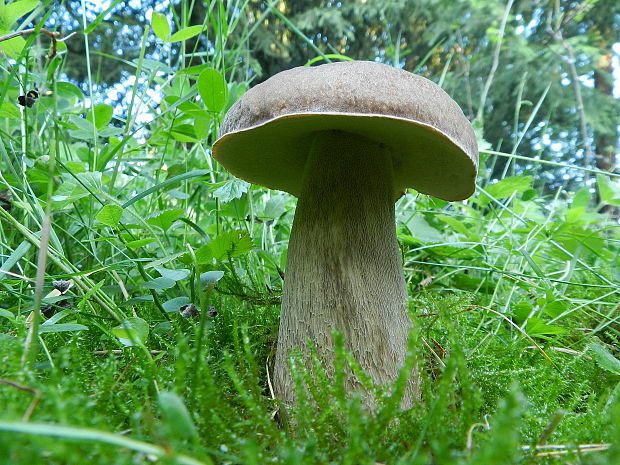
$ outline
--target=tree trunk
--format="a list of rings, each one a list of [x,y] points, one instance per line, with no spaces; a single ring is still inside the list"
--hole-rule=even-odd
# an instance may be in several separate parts
[[[274,372],[274,388],[277,397],[290,405],[294,403],[295,393],[288,365],[290,350],[299,349],[307,359],[307,340],[313,341],[318,355],[328,373],[333,376],[334,346],[331,333],[337,331],[343,334],[346,347],[376,384],[392,382],[406,358],[408,336],[411,325],[407,310],[407,292],[403,274],[400,252],[396,238],[391,156],[388,150],[380,144],[355,134],[333,131],[318,132],[309,153],[290,239],[282,302],[282,310]],[[371,394],[363,391],[358,380],[348,372],[346,388],[362,392],[366,406],[372,409],[375,403]],[[417,373],[413,373],[404,407],[409,407],[418,393]]]
[[[613,171],[615,168],[615,153],[617,137],[616,121],[610,121],[610,130],[607,132],[598,132],[594,135],[596,151],[596,167],[605,171]],[[595,68],[594,78],[595,88],[602,94],[613,99],[612,86],[612,52],[610,51],[601,56]]]
[[[601,170],[613,172],[615,168],[615,164],[617,137],[617,121],[611,120],[609,131],[597,131],[594,135],[595,155],[596,167]],[[598,91],[609,98],[613,98],[612,75],[612,52],[608,48],[608,52],[602,55],[595,67],[594,79],[595,87]],[[609,214],[611,218],[618,219],[619,215],[619,210],[617,206],[611,205],[603,205],[601,212]]]

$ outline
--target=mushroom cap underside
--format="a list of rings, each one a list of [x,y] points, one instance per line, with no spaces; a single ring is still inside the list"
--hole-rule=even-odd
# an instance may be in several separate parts
[[[213,146],[213,157],[235,176],[253,183],[299,195],[305,163],[314,136],[321,131],[334,131],[334,137],[362,136],[388,146],[392,154],[395,199],[407,187],[447,200],[461,200],[473,194],[478,161],[476,138],[471,125],[455,102],[437,85],[426,79],[398,69],[374,62],[342,62],[308,68],[296,68],[282,72],[249,90],[228,112],[221,126],[222,135]]]
[[[405,188],[413,188],[420,192],[446,200],[461,200],[471,196],[475,186],[476,166],[469,156],[445,136],[433,129],[405,120],[376,115],[302,114],[283,116],[258,126],[226,134],[217,141],[213,149],[214,157],[233,175],[252,183],[279,190],[298,196],[300,191],[305,164],[314,137],[318,131],[334,131],[334,137],[350,137],[357,134],[384,144],[391,148],[393,171],[393,188],[396,199]]]

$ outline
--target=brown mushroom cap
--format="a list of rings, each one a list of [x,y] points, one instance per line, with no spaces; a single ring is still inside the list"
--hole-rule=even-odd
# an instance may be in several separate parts
[[[333,130],[359,134],[389,146],[392,151],[395,199],[407,187],[446,200],[460,200],[469,197],[474,191],[478,160],[476,137],[470,123],[454,100],[438,86],[428,79],[380,63],[356,61],[327,64],[315,67],[300,67],[279,73],[248,91],[229,110],[221,124],[221,136],[213,146],[213,157],[235,176],[253,183],[299,195],[306,158],[315,132]]]

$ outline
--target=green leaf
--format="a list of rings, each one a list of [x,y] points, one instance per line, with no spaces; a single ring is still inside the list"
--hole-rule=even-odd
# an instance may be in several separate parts
[[[591,198],[590,187],[585,186],[581,188],[575,192],[571,206],[573,208],[582,208],[585,210],[589,206]]]
[[[497,183],[486,187],[486,192],[496,199],[500,199],[509,197],[515,193],[520,193],[532,188],[532,176],[511,176],[501,180]]]
[[[89,119],[85,118],[75,115],[68,115],[67,119],[74,127],[74,129],[78,129],[84,131],[92,133],[94,129],[94,125]]]
[[[149,327],[147,322],[141,318],[137,317],[132,317],[125,320],[118,326],[112,329],[112,334],[118,338],[121,343],[126,346],[134,346],[145,343],[148,337],[149,331]]]
[[[58,324],[48,325],[43,326],[43,325],[39,326],[38,332],[39,334],[48,333],[68,332],[77,331],[87,330],[89,329],[86,325],[67,323],[62,323]]]
[[[250,183],[237,178],[232,178],[224,183],[213,192],[213,196],[219,199],[223,203],[227,203],[234,199],[239,198],[245,193],[246,193],[250,186]]]
[[[223,271],[219,271],[215,270],[217,271],[209,271],[201,274],[200,276],[200,280],[203,285],[208,284],[213,284],[217,282],[224,276],[224,272]]]
[[[37,0],[19,0],[5,5],[0,3],[0,28],[11,29],[13,24],[20,18],[24,16],[36,8],[41,3]]]
[[[58,97],[70,99],[76,98],[80,102],[84,97],[82,91],[75,85],[71,83],[62,81],[56,83],[56,93]]]
[[[566,211],[566,222],[569,223],[575,223],[579,221],[579,220],[583,218],[586,212],[584,207],[573,207],[575,208],[571,208]]]
[[[204,69],[211,68],[206,62],[205,64],[196,65],[187,67],[181,69],[176,72],[177,75],[186,75],[184,74],[199,75]]]
[[[60,321],[66,317],[73,314],[75,311],[71,308],[57,312],[45,321],[41,323],[42,327],[56,325]],[[54,304],[61,301],[65,299],[65,296],[59,295],[61,296],[45,297],[42,301],[45,305]]]
[[[194,116],[194,132],[198,140],[205,140],[208,138],[211,131],[211,123],[212,119],[210,115],[207,114],[207,117],[202,117]]]
[[[92,123],[93,123],[93,111],[94,113],[94,124],[97,129],[101,129],[105,127],[111,120],[113,115],[113,107],[109,105],[105,104],[96,105],[92,111],[88,111],[86,119]]]
[[[179,311],[181,307],[190,303],[192,303],[190,299],[184,296],[182,297],[177,297],[167,301],[162,304],[163,309],[168,313],[177,312]]]
[[[620,361],[611,354],[606,347],[597,342],[592,342],[587,345],[587,347],[593,354],[594,358],[599,366],[603,369],[617,375],[620,375]]]
[[[169,445],[161,446],[131,438],[123,434],[115,434],[105,431],[81,427],[75,428],[46,423],[22,422],[23,421],[13,422],[0,421],[0,432],[6,431],[35,437],[40,436],[59,438],[56,442],[60,445],[62,441],[72,441],[97,444],[106,444],[119,449],[131,450],[144,456],[151,456],[161,463],[170,463],[171,450]],[[215,463],[207,456],[202,456],[201,461],[175,451],[174,456],[174,463],[181,465],[211,465]]]
[[[264,209],[259,216],[260,220],[278,219],[286,212],[287,208],[287,203],[289,200],[289,196],[274,194],[266,203]]]
[[[172,279],[164,277],[158,277],[153,280],[144,282],[141,286],[148,289],[157,290],[162,290],[171,288],[176,285],[176,281]]]
[[[127,242],[125,245],[130,248],[135,249],[136,249],[145,245],[147,245],[155,241],[155,239],[153,238],[144,238],[146,239],[141,239],[133,241]]]
[[[158,38],[165,41],[170,35],[171,29],[166,17],[163,13],[153,12],[151,22],[152,27],[154,32]]]
[[[354,58],[352,58],[348,56],[340,54],[326,54],[323,56],[318,56],[311,59],[306,62],[304,66],[310,66],[314,64],[327,58],[334,61],[354,61]]]
[[[439,245],[426,249],[426,252],[432,255],[436,255],[440,257],[449,257],[453,259],[470,260],[483,259],[486,254],[485,248],[480,245],[473,246],[470,244],[456,244],[452,245]],[[399,236],[407,243],[411,243],[411,239],[415,239],[408,236]],[[418,240],[414,240],[412,245],[416,245],[421,242]]]
[[[0,279],[2,279],[4,274],[3,271],[10,271],[13,266],[29,251],[32,245],[31,243],[24,240],[17,247],[3,262],[0,266]]]
[[[18,59],[26,43],[26,41],[21,37],[16,37],[5,41],[0,42],[0,51],[3,51],[9,58]],[[0,35],[3,35],[12,32],[11,30],[5,29],[0,26]]]
[[[102,192],[102,172],[90,172],[74,173],[75,178],[70,178],[61,184],[52,197],[52,201],[55,203],[54,208],[63,209],[68,205],[84,197],[89,196],[91,191],[95,194]]]
[[[221,73],[214,69],[210,68],[202,71],[198,78],[198,88],[201,98],[208,110],[213,112],[218,113],[223,109],[226,102],[227,94],[227,85],[225,80]]]
[[[123,133],[123,129],[115,127],[109,126],[100,129],[98,132],[99,137],[107,138],[121,136]]]
[[[485,139],[484,135],[483,124],[479,121],[473,122],[474,131],[476,138],[479,151],[483,151],[492,149],[494,147]]]
[[[531,314],[533,309],[533,305],[529,302],[525,301],[520,301],[512,306],[511,311],[513,318],[517,324],[522,325],[525,321]]]
[[[569,254],[567,254],[561,250],[554,248],[551,253],[555,256],[563,260],[571,260],[571,254],[581,253],[578,251],[590,251],[600,256],[608,251],[605,246],[606,242],[601,231],[591,228],[584,227],[578,224],[566,223],[559,228],[554,232],[553,239],[561,245]]]
[[[558,326],[546,324],[543,319],[533,317],[529,319],[525,327],[525,331],[529,336],[534,337],[542,337],[550,335],[555,335],[567,333],[564,328]]]
[[[170,209],[162,212],[158,212],[154,214],[154,215],[147,219],[147,223],[160,228],[165,231],[169,229],[172,224],[180,217],[186,212],[182,209]]]
[[[211,252],[216,260],[222,260],[228,258],[232,258],[245,255],[255,248],[251,238],[247,232],[238,230],[224,233],[212,240],[208,245]]]
[[[92,140],[97,136],[96,129],[93,123],[86,118],[83,118],[76,115],[68,115],[67,118],[69,122],[73,125],[73,128],[69,130],[71,137],[82,140]]]
[[[406,223],[413,236],[417,239],[424,243],[438,243],[446,241],[441,233],[441,232],[429,225],[428,223],[421,214],[416,214]]]
[[[620,205],[620,185],[612,181],[608,177],[599,174],[597,177],[597,181],[601,202],[608,205]]]
[[[163,438],[178,438],[179,440],[198,439],[198,433],[189,413],[181,398],[177,395],[171,392],[164,391],[160,391],[158,397],[161,414],[161,426]]]
[[[196,136],[196,134],[194,126],[189,124],[176,124],[170,129],[169,134],[177,141],[187,143],[195,143],[199,141]]]
[[[190,100],[187,100],[178,104],[177,108],[182,111],[186,114],[190,116],[194,114],[200,115],[202,113],[205,115],[210,115],[205,111],[203,110],[202,106],[199,105]],[[175,103],[181,99],[173,96],[166,97],[166,101],[170,101],[170,103]]]
[[[468,238],[470,238],[473,232],[472,229],[462,222],[453,217],[445,215],[436,215],[437,220],[447,224],[449,226],[455,231],[456,231]]]
[[[98,193],[102,192],[103,187],[102,178],[102,172],[93,171],[91,172],[84,172],[75,174],[76,178],[85,188],[94,193]]]
[[[173,74],[174,70],[170,67],[160,61],[146,58],[142,58],[141,61],[137,58],[132,60],[132,63],[137,66],[141,63],[142,69],[150,72],[154,74],[161,72],[167,74]]]
[[[166,42],[175,42],[184,41],[196,36],[201,33],[204,29],[202,25],[193,25],[195,26],[190,26],[182,29],[178,31],[167,39]]]
[[[553,318],[559,317],[561,314],[565,312],[567,308],[567,303],[563,300],[553,300],[549,301],[546,299],[538,299],[539,306],[541,307],[542,312],[543,312],[550,317]]]
[[[10,319],[14,319],[15,317],[15,315],[9,311],[4,309],[0,309],[0,317],[4,317]]]
[[[107,226],[114,227],[118,226],[123,213],[123,209],[119,206],[112,204],[108,205],[105,205],[96,215],[95,219],[101,223]]]
[[[174,270],[168,269],[161,267],[154,267],[160,273],[162,277],[170,279],[174,281],[180,281],[185,279],[191,274],[190,270],[186,269],[182,269]]]
[[[14,105],[7,101],[5,101],[0,104],[0,117],[2,117],[10,119],[19,120],[21,116],[19,109]]]
[[[211,249],[207,243],[197,249],[194,253],[196,264],[200,265],[209,264],[213,262],[214,257]]]

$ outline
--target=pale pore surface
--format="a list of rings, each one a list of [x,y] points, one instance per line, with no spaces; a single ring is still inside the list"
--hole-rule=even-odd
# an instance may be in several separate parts
[[[343,332],[345,345],[376,384],[394,381],[406,357],[408,336],[411,324],[407,311],[407,294],[400,253],[396,238],[392,181],[393,175],[389,151],[383,145],[357,135],[335,131],[316,133],[304,172],[302,190],[300,194],[290,239],[282,302],[282,310],[273,381],[276,396],[288,404],[293,404],[295,394],[288,366],[288,355],[294,347],[305,351],[307,339],[314,341],[317,352],[328,372],[332,372],[333,350],[332,331]],[[407,398],[402,407],[408,407],[417,395],[417,378],[413,375]],[[348,388],[359,389],[359,384],[350,377]],[[374,401],[365,394],[365,405],[372,407]]]
[[[470,123],[454,100],[436,84],[420,76],[379,63],[364,61],[352,61],[326,64],[314,67],[299,67],[279,73],[246,92],[228,111],[220,127],[221,136],[213,146],[213,157],[234,175],[249,182],[288,192],[299,197],[301,190],[301,180],[312,138],[317,131],[336,130],[355,133],[391,147],[394,170],[393,194],[397,195],[406,188],[413,188],[420,192],[450,201],[465,199],[474,192],[478,156],[476,136]]]

